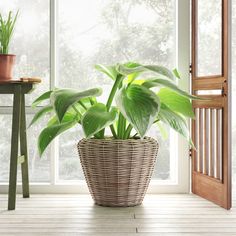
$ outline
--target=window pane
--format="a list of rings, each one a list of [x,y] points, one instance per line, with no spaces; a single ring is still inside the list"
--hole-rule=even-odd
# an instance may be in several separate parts
[[[79,159],[77,148],[77,144],[78,142],[83,136],[82,130],[78,127],[74,128],[68,132],[67,132],[60,136],[59,141],[59,148],[60,146],[59,153],[59,176],[60,180],[83,180],[84,178],[82,170]]]
[[[28,145],[29,167],[29,172],[30,182],[50,182],[50,165],[49,150],[47,150],[43,157],[44,158],[40,158],[37,151],[37,136],[40,132],[46,123],[46,119],[40,122],[32,127],[28,129]],[[4,115],[0,114],[0,130],[4,130],[4,135],[1,131],[0,138],[0,182],[8,182],[9,178],[10,151],[11,145],[11,135],[12,115]],[[21,182],[20,165],[18,165],[18,181]],[[33,116],[28,114],[27,118],[27,122],[31,121]]]
[[[9,11],[13,11],[14,15],[19,8],[19,16],[16,25],[14,34],[10,48],[9,53],[16,54],[17,58],[14,74],[14,78],[27,77],[40,77],[43,81],[31,95],[26,97],[26,101],[27,105],[30,105],[33,99],[41,93],[49,88],[49,60],[50,56],[49,43],[49,31],[50,27],[49,20],[49,14],[50,10],[49,5],[50,0],[35,1],[29,0],[0,0],[0,6],[1,12],[5,17]],[[12,105],[12,96],[1,96],[0,105],[7,106]]]
[[[209,1],[202,0],[198,0],[198,21],[197,25],[198,29],[197,44],[198,48],[197,49],[197,72],[198,76],[222,75],[222,0],[207,0]],[[209,8],[211,10],[209,13]]]
[[[57,82],[59,86],[76,88],[81,90],[97,86],[102,87],[104,92],[103,96],[99,100],[106,101],[112,82],[112,81],[96,71],[93,65],[98,63],[105,64],[111,64],[119,62],[133,61],[137,61],[141,63],[160,64],[171,68],[175,67],[175,4],[175,0],[144,1],[124,0],[119,1],[109,0],[89,0],[85,1],[79,0],[59,0],[59,21],[58,44],[58,55],[59,75]],[[75,145],[78,140],[83,136],[81,129],[77,129],[60,138],[59,173],[59,179],[75,179],[82,178],[78,156]],[[154,127],[150,134],[159,140],[160,146],[155,177],[159,179],[169,179],[170,162],[169,141],[162,141],[157,130]]]

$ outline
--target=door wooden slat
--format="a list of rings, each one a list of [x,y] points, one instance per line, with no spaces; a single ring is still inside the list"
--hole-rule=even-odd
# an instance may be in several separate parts
[[[211,132],[210,145],[209,150],[210,148],[211,156],[211,172],[209,176],[214,177],[214,164],[215,166],[214,157],[214,152],[213,145],[214,141],[213,139],[214,135],[213,120],[213,111],[214,110],[210,109],[210,125],[211,129],[210,127]]]
[[[220,109],[217,110],[216,125],[216,129],[217,127],[216,134],[217,132],[216,136],[216,140],[217,138],[216,142],[217,146],[216,144],[217,149],[216,147],[217,154],[216,157],[216,178],[221,179],[221,149],[222,142],[221,141],[221,124],[220,113]]]

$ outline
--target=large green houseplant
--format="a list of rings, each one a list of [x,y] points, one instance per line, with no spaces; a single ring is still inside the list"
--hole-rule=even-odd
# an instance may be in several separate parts
[[[176,69],[172,71],[162,66],[152,65],[143,65],[136,63],[129,62],[124,64],[117,64],[113,66],[95,65],[96,69],[104,73],[113,80],[113,85],[106,104],[98,102],[97,98],[103,91],[99,88],[95,88],[84,91],[80,91],[72,89],[54,89],[43,94],[32,103],[34,108],[43,101],[49,99],[49,104],[37,112],[32,120],[31,125],[38,121],[43,115],[50,113],[52,115],[47,125],[40,134],[38,140],[38,149],[41,156],[48,145],[55,137],[69,129],[75,125],[81,125],[84,132],[85,138],[80,141],[78,145],[82,167],[91,193],[96,203],[100,205],[113,206],[130,206],[140,204],[142,201],[148,186],[155,163],[158,146],[157,140],[150,138],[144,136],[153,124],[165,123],[182,135],[193,145],[189,136],[186,118],[193,118],[194,114],[192,108],[191,99],[197,98],[180,89],[177,85],[177,81],[181,77]],[[111,135],[106,136],[105,129],[110,129]]]
[[[17,13],[13,18],[12,13],[10,10],[6,19],[5,20],[0,12],[0,80],[11,80],[13,76],[12,77],[13,71],[13,67],[15,63],[15,58],[16,56],[12,54],[9,54],[9,47],[13,34],[16,21],[18,16],[18,11]]]

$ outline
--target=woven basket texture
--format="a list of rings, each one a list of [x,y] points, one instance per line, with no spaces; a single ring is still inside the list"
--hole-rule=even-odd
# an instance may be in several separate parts
[[[82,139],[78,144],[78,149],[81,163],[87,184],[90,192],[96,204],[104,206],[115,206],[120,207],[133,206],[141,204],[147,190],[153,171],[155,165],[158,148],[158,142],[154,139],[148,137],[144,139],[114,140],[115,139]]]

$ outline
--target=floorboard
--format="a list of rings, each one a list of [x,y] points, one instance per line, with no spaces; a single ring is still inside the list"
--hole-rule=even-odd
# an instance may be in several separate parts
[[[52,195],[35,194],[29,199],[23,199],[19,194],[17,197],[17,207],[15,211],[7,211],[7,195],[0,195],[0,236],[6,236],[10,235],[25,236],[48,236],[52,235],[61,236],[61,235],[68,236],[76,235],[83,236],[89,235],[98,236],[160,236],[171,236],[176,235],[191,236],[202,235],[200,236],[236,235],[236,208],[233,207],[230,211],[224,209],[217,206],[212,203],[192,194],[177,194],[147,195],[144,202],[141,206],[125,208],[113,208],[96,206],[89,195],[58,194]]]

